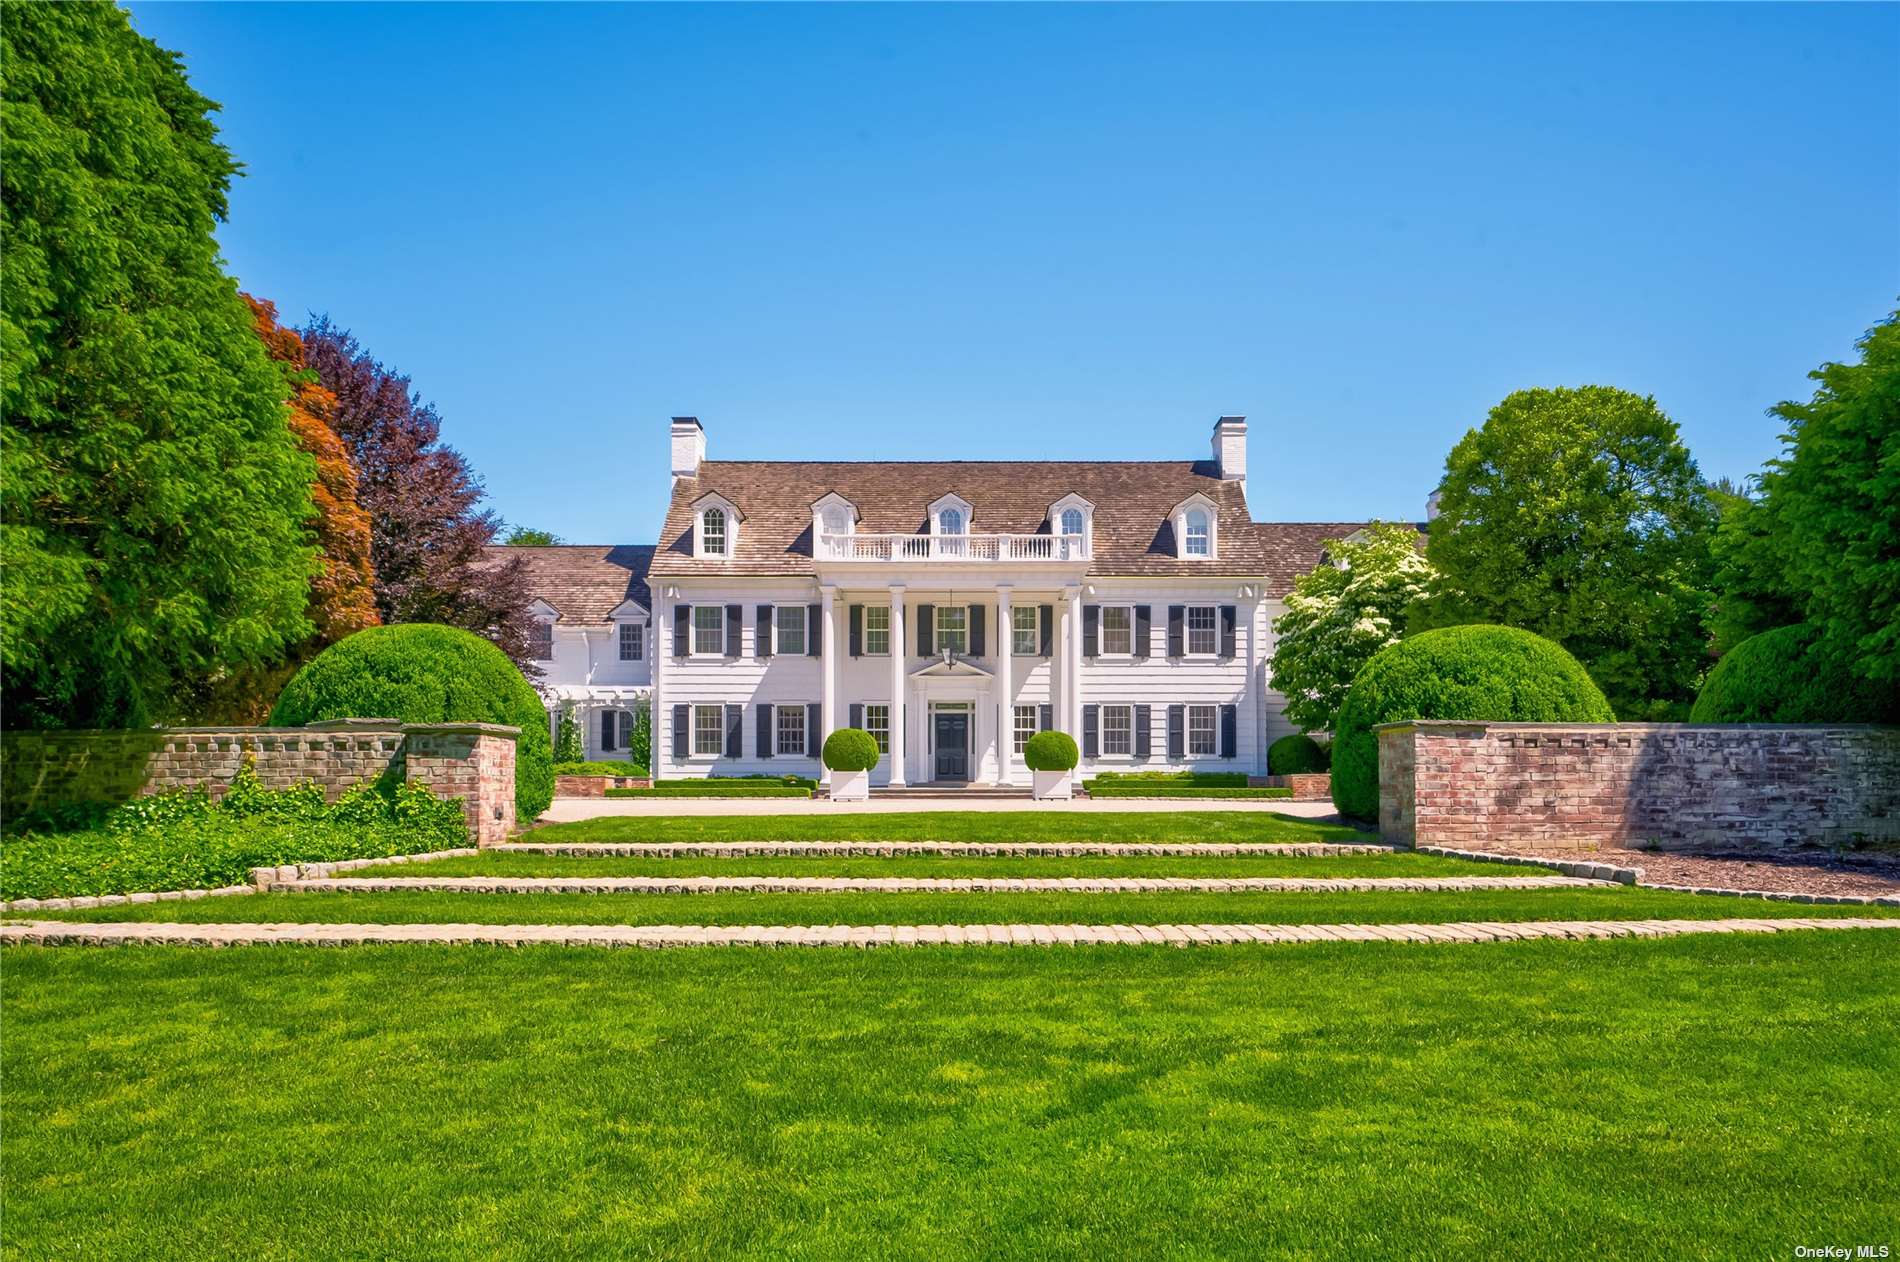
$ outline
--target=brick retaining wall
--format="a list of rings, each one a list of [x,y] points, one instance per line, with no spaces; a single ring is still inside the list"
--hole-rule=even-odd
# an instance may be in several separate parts
[[[130,731],[7,731],[0,735],[0,810],[8,814],[78,802],[121,802],[137,796],[202,785],[216,798],[226,791],[249,756],[259,781],[269,789],[314,782],[333,800],[348,788],[388,773],[426,784],[440,797],[462,799],[471,835],[481,845],[506,840],[515,827],[514,790],[517,727],[478,723],[403,724],[383,719],[344,719],[295,728],[246,727],[164,728]]]
[[[1423,720],[1379,725],[1380,831],[1386,843],[1519,851],[1570,850],[1652,845],[1669,849],[1772,850],[1801,845],[1831,846],[1900,841],[1900,729],[1867,726],[1481,723]]]

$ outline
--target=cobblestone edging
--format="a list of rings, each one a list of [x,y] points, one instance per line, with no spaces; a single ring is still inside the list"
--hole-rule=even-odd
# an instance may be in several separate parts
[[[295,881],[327,878],[338,873],[384,866],[409,864],[451,858],[476,856],[485,852],[481,847],[464,847],[434,851],[318,863],[257,867],[250,869],[250,876],[254,886],[260,890]]]
[[[1320,857],[1379,856],[1406,852],[1407,848],[1368,843],[1114,843],[1068,842],[1026,843],[784,841],[780,842],[672,843],[503,843],[484,848],[484,853],[515,852],[578,856],[637,856],[654,858],[805,857],[897,857],[920,854],[978,857],[1239,857]]]
[[[1900,895],[1839,895],[1781,891],[1770,891],[1668,884],[1645,884],[1643,888],[1674,892],[1815,905],[1900,906]]]
[[[1514,854],[1430,846],[1414,847],[1416,853],[1471,861],[1518,866],[1532,866],[1548,868],[1565,875],[1636,885],[1641,883],[1643,869],[1588,861],[1568,860],[1552,856],[1530,857]]]
[[[41,899],[25,898],[0,903],[0,914],[17,911],[44,910],[78,910],[120,905],[189,900],[218,896],[246,895],[258,892],[254,886],[235,885],[210,889],[194,889]]]
[[[643,877],[468,877],[321,878],[272,883],[265,888],[308,893],[371,893],[422,892],[498,894],[678,894],[915,893],[1078,893],[1381,892],[1438,892],[1599,887],[1606,882],[1570,877],[1334,878],[1247,878],[1121,877],[1010,878],[691,876]]]
[[[1545,856],[1530,856],[1440,847],[1416,847],[1418,853],[1505,865],[1547,867],[1567,875],[1588,876],[1661,891],[1819,905],[1900,906],[1900,895],[1838,895],[1649,883],[1643,881],[1644,869],[1583,861],[1568,861]]]
[[[0,943],[51,946],[169,945],[207,947],[276,945],[341,946],[378,943],[518,946],[635,947],[800,946],[804,947],[1142,945],[1190,946],[1259,943],[1356,942],[1485,943],[1535,939],[1581,940],[1632,937],[1670,937],[1696,934],[1900,928],[1900,919],[1843,918],[1834,919],[1463,922],[1437,924],[1331,925],[1216,924],[1151,926],[1065,924],[846,926],[638,926],[423,924],[206,924],[34,922],[0,925]]]

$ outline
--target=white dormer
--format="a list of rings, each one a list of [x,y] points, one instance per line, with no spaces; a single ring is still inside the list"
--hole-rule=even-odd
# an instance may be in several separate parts
[[[1088,556],[1092,534],[1093,504],[1079,494],[1071,493],[1053,503],[1048,510],[1049,533],[1055,537],[1058,556]]]
[[[973,519],[973,508],[965,499],[953,493],[933,501],[927,508],[929,523],[928,533],[940,535],[964,535],[970,532]]]
[[[837,492],[830,492],[812,504],[813,521],[812,525],[814,537],[821,538],[828,535],[837,536],[847,535],[855,532],[855,527],[861,516],[856,506]]]
[[[701,559],[730,559],[735,555],[739,529],[743,517],[736,505],[717,493],[709,493],[693,503],[693,549],[695,557]]]
[[[529,604],[529,657],[536,662],[551,662],[554,658],[554,646],[553,627],[561,616],[556,608],[544,600],[537,598]]]
[[[1170,520],[1175,540],[1177,557],[1187,560],[1212,560],[1218,557],[1218,508],[1208,496],[1197,493],[1184,500],[1171,511]]]

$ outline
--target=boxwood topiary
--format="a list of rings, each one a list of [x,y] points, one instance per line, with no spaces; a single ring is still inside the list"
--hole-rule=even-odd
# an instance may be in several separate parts
[[[1294,733],[1279,738],[1270,745],[1268,752],[1268,771],[1274,775],[1289,775],[1327,772],[1330,764],[1327,750],[1309,736],[1301,733]]]
[[[822,752],[823,764],[832,771],[855,772],[872,770],[876,765],[880,756],[875,739],[868,731],[849,727],[836,730],[825,741]]]
[[[1880,722],[1900,719],[1900,705],[1890,692],[1854,675],[1850,653],[1812,624],[1799,624],[1770,630],[1744,640],[1723,656],[1707,677],[1691,711],[1691,723],[1823,723]]]
[[[1054,730],[1045,730],[1031,735],[1024,748],[1024,762],[1033,771],[1065,771],[1074,769],[1079,764],[1079,751],[1073,738],[1066,733]]]
[[[552,751],[547,711],[533,687],[500,648],[469,632],[429,623],[370,627],[333,644],[304,666],[283,689],[270,718],[273,725],[295,726],[332,718],[392,718],[406,723],[477,722],[508,724],[521,728],[516,754],[515,794],[518,820],[525,825],[548,807],[553,797]]]
[[[1332,796],[1341,814],[1376,819],[1379,801],[1376,724],[1409,719],[1448,719],[1537,722],[1614,722],[1614,714],[1602,692],[1579,663],[1559,645],[1525,630],[1478,623],[1422,633],[1380,650],[1356,676],[1341,709],[1332,747]]]

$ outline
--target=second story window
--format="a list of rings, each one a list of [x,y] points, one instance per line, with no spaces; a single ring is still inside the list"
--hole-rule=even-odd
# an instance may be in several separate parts
[[[641,660],[643,655],[643,638],[644,628],[641,624],[630,622],[621,622],[618,627],[618,639],[619,661],[634,661]]]
[[[961,535],[965,533],[965,520],[961,509],[948,508],[941,511],[938,518],[938,533],[945,535]]]
[[[775,651],[781,655],[804,655],[807,650],[807,609],[802,605],[778,605],[773,620],[776,640]]]
[[[1066,536],[1081,536],[1084,532],[1084,516],[1080,509],[1071,508],[1064,511],[1061,516],[1060,527],[1060,533]]]
[[[863,610],[863,651],[868,655],[888,655],[890,651],[890,606],[868,605]]]
[[[693,623],[693,653],[717,656],[725,654],[725,609],[716,605],[696,605],[692,607]]]
[[[1187,607],[1186,614],[1187,653],[1195,655],[1214,655],[1219,647],[1218,617],[1216,609],[1213,605],[1196,605]]]
[[[1202,509],[1191,509],[1185,516],[1186,529],[1185,552],[1186,556],[1205,557],[1210,556],[1210,524],[1208,514]]]
[[[935,628],[936,650],[939,654],[947,650],[960,656],[968,652],[968,611],[966,606],[938,606],[935,612]]]
[[[1102,607],[1100,613],[1101,653],[1105,656],[1130,656],[1134,648],[1133,611],[1131,606],[1121,605],[1107,605]]]
[[[553,629],[552,623],[541,619],[535,619],[529,629],[529,644],[532,660],[543,662],[553,661],[554,655]]]
[[[1038,655],[1040,651],[1040,633],[1038,608],[1034,606],[1016,606],[1011,609],[1012,635],[1011,651],[1015,656],[1030,657]]]
[[[725,510],[715,507],[705,509],[702,518],[702,529],[701,540],[703,553],[710,556],[725,556],[727,548],[727,523]]]

